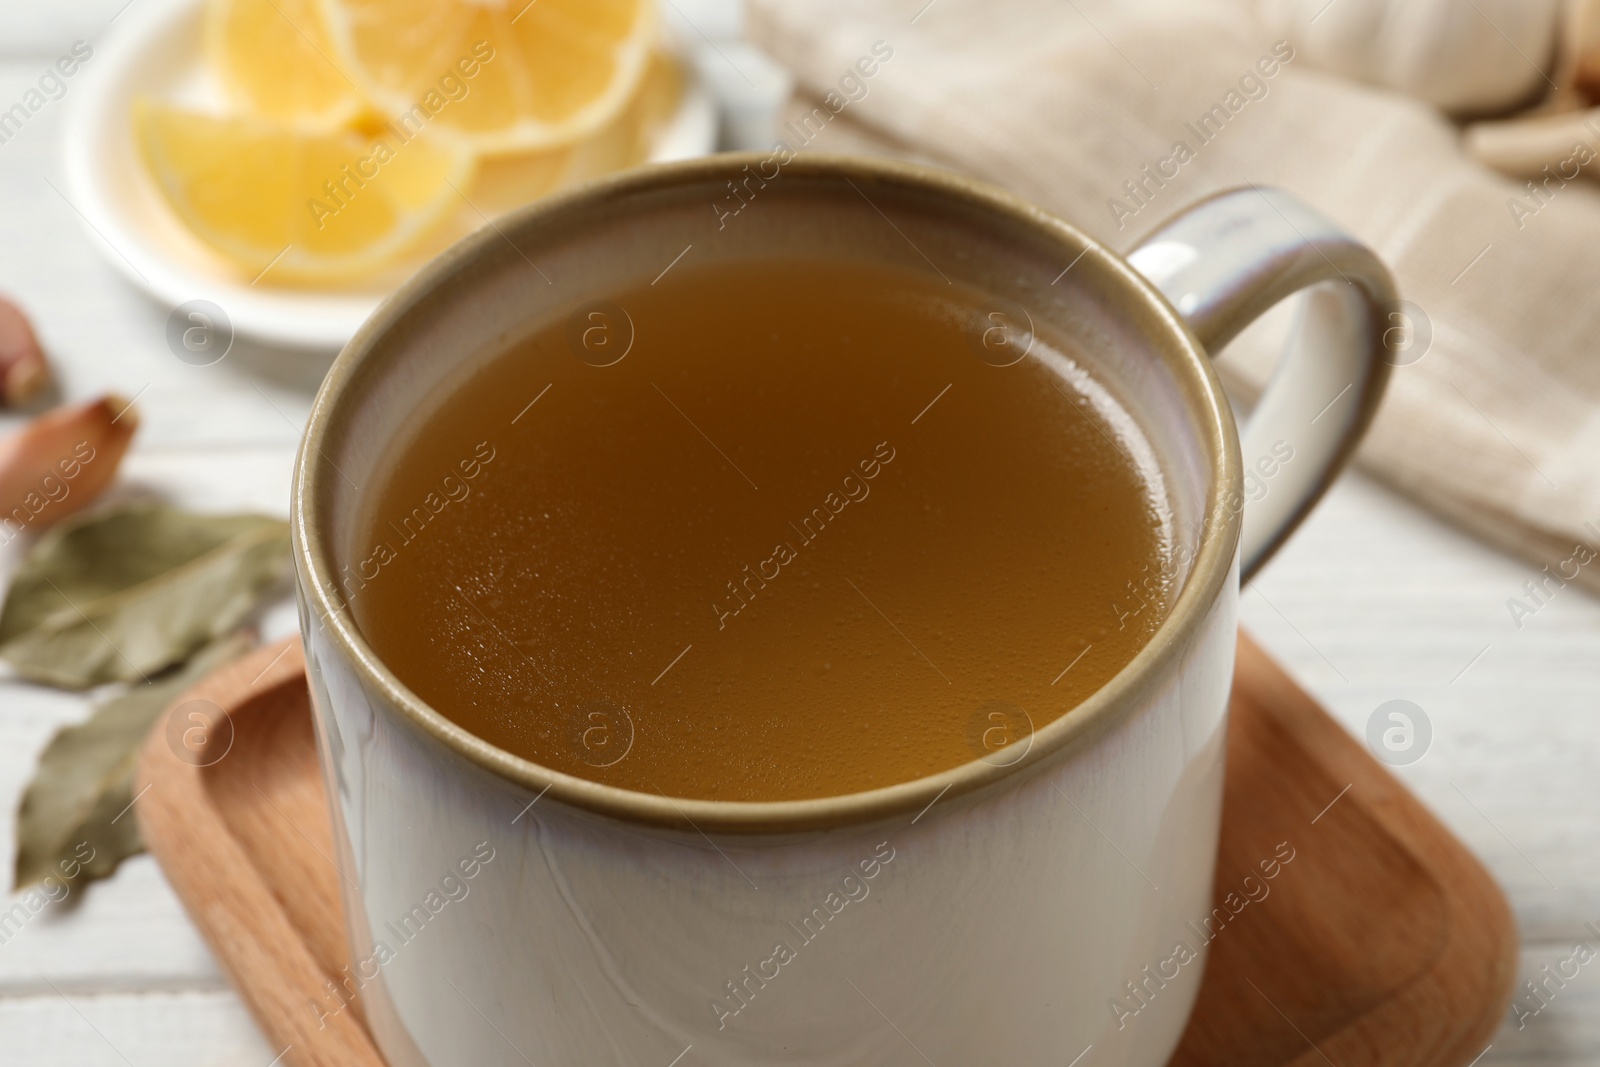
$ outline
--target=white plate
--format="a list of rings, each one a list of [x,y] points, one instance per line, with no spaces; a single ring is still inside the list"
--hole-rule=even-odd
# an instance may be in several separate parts
[[[75,81],[64,120],[64,167],[68,195],[110,264],[168,309],[201,298],[223,308],[236,334],[275,344],[306,348],[340,348],[394,286],[396,280],[336,291],[270,287],[266,277],[257,285],[192,235],[168,208],[141,161],[133,139],[130,106],[136,96],[148,95],[210,109],[220,109],[221,94],[202,63],[201,38],[203,0],[143,0],[128,11],[113,37]],[[658,136],[650,160],[663,161],[704,154],[714,149],[717,123],[714,103],[685,64],[690,81],[677,114]]]

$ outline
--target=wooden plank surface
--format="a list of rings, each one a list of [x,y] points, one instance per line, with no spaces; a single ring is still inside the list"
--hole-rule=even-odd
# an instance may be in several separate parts
[[[267,1067],[279,1050],[272,1050],[250,1021],[247,1012],[229,990],[78,994],[71,992],[0,999],[0,1026],[8,1064],[67,1064],[78,1067]]]
[[[1429,713],[1436,735],[1426,758],[1396,772],[1479,856],[1507,889],[1524,937],[1523,978],[1565,957],[1600,906],[1600,602],[1569,589],[1516,630],[1504,604],[1537,569],[1485,548],[1360,477],[1347,477],[1242,601],[1243,617],[1261,643],[1358,737],[1376,706],[1392,697],[1413,700]],[[140,483],[199,507],[284,512],[291,454],[326,358],[243,348],[213,368],[193,368],[174,360],[162,341],[165,312],[131,289],[104,263],[59,193],[59,105],[51,104],[0,151],[0,290],[22,301],[32,314],[71,398],[111,388],[140,396],[146,418],[127,469]],[[0,1048],[7,1065],[100,1064],[267,1064],[271,1057],[147,857],[0,945]],[[1509,1017],[1481,1064],[1600,1065],[1600,969],[1590,965],[1520,1030]],[[37,78],[43,63],[79,36],[91,41],[123,1],[28,2],[0,10],[0,101],[10,102]],[[0,806],[9,814],[51,733],[86,714],[87,703],[77,698],[0,680]],[[737,18],[722,0],[674,0],[714,36],[737,30]],[[55,983],[128,1051],[126,1060],[106,1052],[49,983]],[[13,845],[10,815],[0,818],[0,852],[9,857]],[[292,612],[280,611],[273,634],[292,630]]]

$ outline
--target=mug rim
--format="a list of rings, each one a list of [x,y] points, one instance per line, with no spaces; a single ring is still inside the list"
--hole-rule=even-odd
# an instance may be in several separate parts
[[[705,833],[772,835],[865,825],[897,815],[926,812],[933,804],[1024,780],[1041,767],[1086,747],[1139,706],[1146,691],[1186,650],[1224,588],[1239,545],[1243,511],[1225,505],[1241,478],[1238,428],[1209,355],[1162,293],[1116,252],[1047,210],[998,187],[946,170],[896,160],[818,153],[798,154],[783,167],[791,175],[898,183],[1019,224],[1062,246],[1063,263],[1087,257],[1122,282],[1123,314],[1141,315],[1165,328],[1176,343],[1153,353],[1169,370],[1196,424],[1196,434],[1216,475],[1203,495],[1198,549],[1187,579],[1166,616],[1129,662],[1084,700],[1033,733],[1025,757],[1001,766],[978,759],[926,776],[865,791],[798,800],[727,801],[644,793],[571,775],[510,753],[456,724],[407,688],[367,644],[341,594],[321,521],[321,466],[306,459],[322,453],[337,407],[388,330],[435,291],[500,247],[505,231],[597,202],[732,175],[769,157],[764,152],[718,154],[621,172],[533,202],[462,239],[426,264],[379,305],[335,358],[315,397],[295,462],[290,521],[299,595],[324,629],[348,663],[412,725],[466,761],[543,798],[632,824]]]

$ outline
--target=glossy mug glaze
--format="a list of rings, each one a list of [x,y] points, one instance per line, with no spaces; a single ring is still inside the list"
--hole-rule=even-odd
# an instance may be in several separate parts
[[[1066,1064],[1092,1045],[1095,1064],[1162,1064],[1176,1045],[1201,980],[1219,822],[1239,575],[1260,565],[1325,488],[1369,420],[1387,377],[1382,327],[1395,297],[1386,271],[1372,254],[1283,192],[1251,189],[1219,195],[1176,217],[1124,260],[1039,208],[949,173],[861,159],[796,158],[747,188],[750,208],[731,219],[711,207],[770,158],[724,156],[631,173],[527,208],[455,246],[390,299],[341,353],[317,398],[296,470],[293,521],[304,640],[348,919],[352,974],[369,1027],[393,1067],[541,1064]],[[869,792],[800,802],[729,803],[634,793],[549,771],[477,740],[413,696],[365,645],[347,606],[359,593],[363,504],[398,439],[466,374],[536,326],[655,276],[691,248],[698,263],[793,256],[879,259],[932,269],[1001,296],[1058,335],[1139,421],[1161,463],[1178,531],[1174,562],[1182,586],[1162,627],[1129,665],[1079,707],[1011,748],[947,772]],[[1279,299],[1310,286],[1295,341],[1241,438],[1207,356]],[[309,1014],[345,1010],[334,991]]]

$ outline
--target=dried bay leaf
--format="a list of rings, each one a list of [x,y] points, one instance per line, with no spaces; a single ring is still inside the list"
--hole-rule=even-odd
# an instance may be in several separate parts
[[[105,510],[67,522],[44,536],[32,549],[14,579],[0,615],[0,655],[25,679],[77,690],[115,681],[142,681],[238,626],[265,593],[286,576],[290,559],[288,524],[259,515],[196,515],[160,503],[140,502]]]
[[[59,528],[34,547],[14,581],[0,617],[0,645],[38,625],[73,601],[82,604],[134,587],[192,561],[237,536],[268,526],[283,527],[282,522],[255,515],[204,515],[188,513],[158,502],[138,502],[100,511]]]
[[[92,881],[110,876],[124,859],[143,851],[135,817],[131,812],[133,775],[140,745],[162,712],[187,689],[209,673],[249,649],[251,642],[239,634],[208,645],[184,666],[138,686],[98,706],[86,722],[59,730],[41,755],[35,777],[25,791],[17,812],[14,888],[20,890],[48,878]]]

